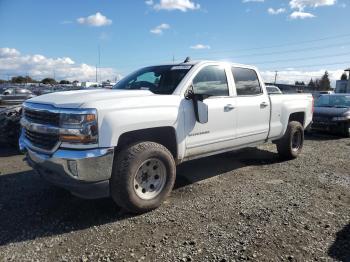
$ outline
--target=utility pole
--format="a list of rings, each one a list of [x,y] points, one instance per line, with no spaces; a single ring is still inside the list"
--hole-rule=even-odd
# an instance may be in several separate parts
[[[275,78],[274,83],[275,85],[277,81],[278,71],[275,71]]]
[[[97,83],[97,76],[98,78],[97,73],[97,63],[96,65],[96,76],[95,80],[96,78],[95,82]]]
[[[101,66],[101,58],[100,49],[100,45],[98,45],[98,68],[102,67]],[[98,82],[98,80],[102,80],[97,78],[96,77],[96,82]]]
[[[173,55],[172,61],[173,59],[173,64],[175,64],[175,56]]]

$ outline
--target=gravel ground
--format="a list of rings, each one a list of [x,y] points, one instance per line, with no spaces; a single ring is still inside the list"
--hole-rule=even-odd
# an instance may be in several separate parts
[[[171,196],[158,210],[139,216],[132,216],[119,209],[110,199],[94,200],[82,200],[46,183],[23,162],[23,157],[5,149],[0,149],[0,261],[233,261],[237,260],[268,261],[350,261],[350,139],[342,139],[321,134],[308,136],[301,158],[287,162],[280,162],[273,145],[265,145],[255,149],[248,149],[185,163],[178,168],[176,187]]]

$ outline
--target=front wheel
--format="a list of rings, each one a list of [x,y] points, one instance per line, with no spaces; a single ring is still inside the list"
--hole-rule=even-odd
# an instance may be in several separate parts
[[[167,148],[159,144],[152,142],[142,142],[128,146],[116,156],[112,176],[110,182],[110,189],[113,200],[120,206],[133,213],[144,213],[159,207],[164,200],[170,193],[174,185],[176,174],[176,168],[174,158]]]
[[[286,132],[284,135],[281,139],[277,141],[276,146],[277,144],[277,150],[281,158],[287,160],[297,158],[298,156],[301,152],[303,147],[304,139],[304,131],[303,127],[300,122],[295,121],[291,121],[288,125]]]

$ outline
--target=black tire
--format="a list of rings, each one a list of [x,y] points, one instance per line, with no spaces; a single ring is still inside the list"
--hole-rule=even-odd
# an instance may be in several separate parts
[[[300,122],[295,121],[291,121],[288,125],[286,132],[283,137],[279,140],[278,140],[276,144],[277,146],[277,150],[281,159],[287,160],[294,159],[298,157],[302,150],[303,145],[304,141],[304,131],[303,127]],[[297,143],[294,139],[298,139]]]
[[[176,167],[174,159],[168,149],[161,145],[153,142],[140,142],[129,146],[124,149],[115,157],[112,175],[110,181],[110,190],[113,200],[121,207],[132,213],[144,213],[150,211],[159,207],[168,196],[172,190],[175,182],[176,174]],[[155,159],[161,162],[166,171],[165,177],[163,174],[165,181],[161,190],[158,195],[151,199],[144,200],[138,196],[134,187],[134,179],[141,165],[150,159]]]

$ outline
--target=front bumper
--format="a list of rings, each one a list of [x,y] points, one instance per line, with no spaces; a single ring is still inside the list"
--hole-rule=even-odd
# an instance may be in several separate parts
[[[53,184],[71,191],[73,194],[83,198],[93,199],[107,197],[109,196],[109,180],[111,176],[114,156],[114,148],[108,148],[85,150],[75,150],[59,149],[50,155],[37,152],[31,148],[29,143],[22,136],[20,139],[20,146],[21,150],[26,151],[27,158],[26,159],[29,165],[34,169],[46,180]]]

